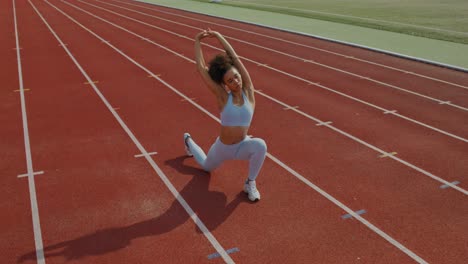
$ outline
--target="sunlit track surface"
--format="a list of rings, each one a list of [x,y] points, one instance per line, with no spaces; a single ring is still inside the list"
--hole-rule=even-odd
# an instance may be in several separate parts
[[[350,72],[340,68],[316,62],[312,59],[309,59],[266,47],[262,44],[258,44],[245,41],[227,36],[229,38],[246,44],[252,46],[266,49],[272,52],[302,61],[313,64],[343,73],[348,75],[367,80],[374,83],[409,93],[414,95],[419,96],[438,103],[445,102],[447,100],[442,100],[425,95],[396,86],[388,83]],[[385,68],[395,70],[405,74],[413,74],[413,75],[451,85],[465,89],[468,89],[468,87],[461,85],[418,74],[387,66],[372,62],[370,62],[357,58],[321,49],[316,49],[316,50],[335,55],[348,59],[362,61],[377,66],[381,66]],[[250,31],[243,30],[235,27],[223,26],[229,29],[236,30],[284,42],[291,44],[314,49],[314,47],[302,45],[294,42],[276,38]],[[468,108],[450,103],[446,104],[465,111],[468,111]],[[189,25],[176,22],[172,20],[166,20],[166,21],[185,26],[189,26]],[[136,11],[121,6],[109,4],[109,5],[129,10]],[[162,12],[158,10],[153,8],[146,8],[147,10]],[[168,12],[163,12],[170,15],[179,16],[179,15]],[[153,16],[153,17],[164,20],[164,18]],[[150,15],[142,12],[138,12],[141,14]],[[215,24],[219,27],[224,25]],[[94,1],[105,3],[99,0]],[[124,1],[119,3],[125,3]],[[187,18],[189,17],[182,16],[183,17]]]
[[[277,43],[234,35],[232,42],[246,63],[258,89],[256,114],[251,133],[265,139],[269,146],[269,154],[259,179],[263,200],[255,204],[248,203],[240,191],[246,163],[229,162],[210,176],[200,171],[194,161],[183,156],[182,133],[189,130],[206,151],[216,134],[219,124],[213,98],[203,86],[193,64],[193,37],[199,29],[213,25],[212,18],[206,17],[207,23],[181,27],[97,1],[21,1],[20,25],[42,35],[36,45],[26,45],[26,54],[32,54],[39,43],[47,43],[54,56],[49,66],[67,69],[68,75],[43,72],[49,79],[63,83],[55,88],[68,105],[93,105],[96,117],[103,118],[98,132],[85,114],[74,113],[74,118],[63,120],[77,131],[92,131],[113,138],[104,145],[81,144],[96,158],[90,159],[77,155],[71,164],[91,160],[106,172],[104,178],[93,172],[95,165],[88,168],[88,173],[80,175],[65,167],[58,173],[47,169],[42,154],[36,157],[41,168],[46,168],[41,187],[43,202],[38,203],[42,213],[46,263],[61,263],[69,259],[82,263],[144,263],[156,261],[170,263],[212,263],[231,262],[242,263],[310,262],[325,263],[462,263],[468,256],[465,249],[467,224],[466,178],[468,150],[464,142],[395,117],[395,108],[373,109],[337,94],[311,89],[310,83],[282,74],[272,74],[272,69],[285,67],[290,75],[301,76],[298,66],[338,81],[344,76],[289,60],[268,49],[258,50],[242,42],[261,43],[270,48]],[[392,61],[378,64],[437,77],[450,83],[460,83],[464,76],[454,72],[393,58],[385,58],[352,50],[346,53],[358,58]],[[95,216],[88,224],[69,210],[60,211],[70,224],[53,228],[56,213],[49,207],[61,200],[67,204],[67,193],[71,193],[76,201],[93,199],[95,203],[84,204],[80,212]],[[390,92],[384,87],[372,87],[374,93],[383,93],[391,106],[401,100],[428,111],[429,105],[426,99],[406,93]],[[441,104],[437,111],[441,113],[433,119],[463,135],[464,127],[456,122],[462,120],[461,110]],[[305,38],[255,27],[242,29],[280,39],[310,41]],[[199,21],[203,16],[162,8],[178,24],[189,24],[182,18],[194,15]],[[34,89],[31,111],[38,112],[47,94]],[[32,250],[14,253],[21,258],[4,262],[33,262],[35,254]],[[211,232],[225,249],[213,249],[205,238],[206,232]],[[220,51],[209,40],[205,47],[208,57]],[[93,178],[98,184],[91,193],[79,191],[85,183],[93,185]],[[166,177],[165,185],[151,168],[155,163]],[[29,77],[34,65],[27,55],[24,60]],[[80,100],[73,101],[66,91],[69,85]],[[230,21],[221,21],[232,28],[248,26]],[[451,112],[455,117],[441,123],[439,117]],[[448,93],[463,93],[464,89],[452,85],[452,89]],[[27,27],[25,17],[31,17],[36,27]],[[34,131],[39,139],[45,136],[35,124]],[[187,202],[193,213],[182,207],[179,198]],[[74,63],[88,73],[85,81]],[[280,45],[290,55],[297,50]],[[205,222],[206,230],[196,228],[200,221]],[[29,34],[25,34],[25,43],[32,43]],[[101,183],[106,177],[109,182],[107,189]],[[60,142],[53,149],[68,146]],[[47,189],[55,186],[56,196]],[[44,145],[40,148],[45,154],[49,147]],[[71,184],[77,180],[84,181],[78,186]],[[80,134],[70,133],[70,141]],[[359,85],[372,85],[367,79]],[[172,17],[176,13],[181,16],[181,20]],[[79,152],[79,147],[66,153]],[[332,84],[312,83],[328,87]],[[103,151],[114,145],[113,151]],[[93,249],[95,242],[102,246]],[[107,1],[113,4],[123,1]]]
[[[336,128],[326,123],[325,126],[334,130],[343,135],[368,147],[380,153],[380,155],[388,156],[389,159],[393,159],[426,175],[440,182],[458,190],[466,195],[468,192],[461,188],[436,176],[429,172],[410,163],[392,155],[386,155],[386,152],[371,145],[365,142],[360,139]],[[135,33],[95,15],[74,5],[70,4],[72,6],[100,20],[110,24],[118,28],[143,40],[155,45],[168,51],[179,57],[191,62],[194,63],[192,59],[188,58],[182,54],[176,52],[167,47],[161,45],[152,41],[148,38],[144,36]],[[269,96],[261,92],[258,93],[281,105],[286,108],[290,108],[294,112],[296,112],[316,122],[322,122],[316,118],[309,115],[299,110],[294,107]],[[147,25],[152,26],[138,20],[136,20],[129,18],[133,21]],[[393,111],[390,111],[383,109],[384,115],[387,112],[391,113]],[[176,35],[179,37],[187,38],[186,36],[180,35]],[[113,12],[111,13],[121,16],[120,14]],[[130,17],[122,16],[128,18]]]
[[[125,1],[113,0],[115,2],[137,7],[158,12],[190,19],[219,26],[226,28],[244,32],[257,35],[276,40],[294,45],[316,50],[348,59],[355,60],[381,67],[408,74],[412,75],[455,86],[464,89],[468,89],[468,86],[450,82],[440,79],[415,72],[408,71],[404,69],[399,68],[359,58],[353,57],[343,53],[340,53],[325,49],[323,49],[309,45],[303,44],[299,42],[294,42],[287,39],[280,38],[265,34],[258,33],[258,32],[222,24],[208,21],[192,17],[190,15],[178,14],[172,11],[166,11],[153,7],[149,7],[140,3],[126,2]],[[144,2],[143,0],[138,2]]]
[[[362,92],[359,96],[353,96],[349,94],[349,87],[352,83],[353,91],[357,88],[368,87],[372,89],[363,92],[374,94],[375,90],[365,82],[374,79],[360,75],[349,73],[358,79],[349,79],[347,83],[343,83],[343,79],[339,75],[330,75],[331,76],[336,76],[340,82],[333,82],[334,78],[327,81],[332,81],[332,85],[323,85],[323,82],[319,81],[314,77],[314,79],[306,78],[301,74],[292,73],[289,68],[283,70],[278,68],[279,66],[274,66],[269,62],[265,62],[264,59],[272,55],[264,55],[261,59],[253,60],[250,58],[243,58],[246,60],[262,66],[275,72],[300,81],[312,86],[313,87],[317,87],[342,96],[357,102],[398,117],[419,125],[465,142],[468,142],[468,140],[464,134],[466,134],[466,128],[463,132],[463,137],[447,131],[447,128],[434,126],[417,119],[433,119],[433,114],[429,117],[427,112],[425,112],[423,108],[417,109],[412,109],[420,114],[419,118],[413,118],[406,113],[404,109],[399,109],[398,104],[390,105],[386,108],[375,104],[363,98]],[[414,92],[409,92],[418,95],[433,102],[437,103],[434,110],[434,106],[427,105],[426,107],[430,107],[433,112],[436,108],[441,110],[436,112],[440,117],[438,122],[445,121],[446,117],[451,116],[446,113],[454,114],[453,113],[444,109],[444,105],[452,105],[450,100],[441,100],[419,94]],[[201,30],[202,28],[193,26],[154,16],[144,13],[128,9],[129,8],[123,8],[132,12],[140,14],[175,24],[194,29]],[[314,63],[314,61],[306,58],[289,55],[289,57],[294,57],[302,62],[309,63]],[[173,34],[186,39],[192,40],[191,36],[186,36],[175,33]],[[392,85],[384,83],[385,82],[374,80],[378,83],[395,88],[401,89]],[[341,73],[346,71],[332,67],[327,66],[327,68],[331,68]],[[304,73],[307,74],[313,73],[317,70],[312,68]],[[468,109],[457,105],[453,105],[454,106],[460,110],[464,111]],[[157,26],[146,23],[146,25],[161,30],[165,31]],[[388,105],[389,100],[385,98],[386,102],[380,103]],[[115,14],[116,13],[107,9],[103,9]],[[465,113],[459,113],[459,115],[468,115]],[[276,54],[280,51],[273,50]],[[287,62],[279,59],[277,61]],[[247,43],[241,40],[240,43]],[[144,23],[138,19],[139,23]],[[258,45],[254,45],[257,47],[262,47]],[[329,75],[328,73],[324,73],[324,75]],[[440,111],[445,111],[445,113],[441,113]],[[126,16],[124,16],[130,19],[135,20]],[[300,67],[304,69],[308,67]],[[399,96],[396,100],[400,100]],[[457,100],[456,98],[452,98],[453,100]],[[279,53],[286,54],[284,52]],[[271,51],[272,49],[267,49]]]
[[[275,157],[270,154],[267,156],[285,169],[325,197],[347,212],[351,216],[355,218],[386,240],[419,263],[428,263],[381,230],[376,227],[331,196],[307,180]],[[183,99],[190,102],[199,109],[206,112],[207,111],[197,104],[165,82],[156,75],[139,64],[105,40],[88,29],[64,12],[53,5],[52,6],[67,17],[92,34],[100,40],[105,43],[139,67],[151,76],[152,76],[172,90],[183,97]],[[218,250],[219,255],[223,255],[223,259],[228,263],[232,263],[232,259],[228,256],[226,252]],[[103,100],[116,117],[117,114],[105,99]],[[135,142],[146,156],[147,152],[141,147],[139,142]],[[177,199],[184,199],[175,190]],[[205,235],[208,231],[204,225],[202,230]],[[123,124],[119,117],[119,123],[126,129],[127,125]],[[194,213],[191,208],[188,212],[191,217]],[[132,138],[135,138],[131,132],[128,132]],[[93,88],[100,94],[97,90],[97,87],[93,85]],[[198,218],[195,222],[199,224],[200,220]],[[88,81],[92,83],[91,79],[87,77]],[[62,46],[66,45],[61,41]],[[168,182],[166,177],[164,182]],[[104,98],[101,94],[100,98]],[[215,118],[218,122],[220,121],[216,118]],[[169,185],[173,188],[172,184]],[[159,174],[159,168],[157,168]],[[208,114],[212,117],[214,116]],[[153,160],[148,159],[149,161]],[[184,204],[185,200],[183,200]]]
[[[317,47],[296,42],[265,34],[259,33],[254,31],[243,29],[239,27],[235,27],[215,22],[211,22],[205,19],[199,19],[189,15],[190,14],[179,14],[173,11],[165,11],[161,9],[139,3],[128,2],[117,0],[109,0],[102,3],[110,2],[107,4],[111,5],[112,2],[124,4],[130,6],[140,7],[140,8],[157,12],[167,14],[201,22],[208,24],[215,25],[234,30],[256,35],[276,40],[290,44],[298,46],[316,50],[348,59],[355,60],[396,71],[403,73],[420,77],[447,84],[458,87],[464,89],[468,89],[467,84],[459,84],[447,81],[415,72],[413,72],[400,68],[394,67],[389,65],[381,64],[377,62],[370,61],[360,58],[355,57],[325,49],[322,49]],[[124,5],[119,7],[124,8]],[[137,1],[140,2],[145,2],[143,1]],[[99,1],[101,0],[94,0]]]

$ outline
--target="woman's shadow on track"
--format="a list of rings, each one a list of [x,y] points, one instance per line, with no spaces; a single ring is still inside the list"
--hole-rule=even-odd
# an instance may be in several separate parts
[[[154,218],[127,226],[99,230],[94,233],[85,235],[75,239],[62,242],[44,247],[44,258],[63,256],[67,261],[72,260],[80,259],[87,256],[101,255],[127,247],[133,239],[149,236],[154,236],[172,231],[187,221],[190,217],[186,210],[183,208],[176,198],[169,209],[162,214]],[[176,169],[180,174],[189,175],[193,177],[190,181],[179,193],[205,225],[208,230],[212,231],[225,221],[241,202],[249,202],[246,195],[241,191],[234,200],[227,204],[227,197],[223,192],[209,191],[210,174],[200,169],[184,165],[184,160],[188,157],[182,156],[167,161],[164,163]],[[19,257],[18,263],[36,259],[36,250]],[[203,232],[197,227],[197,232]]]

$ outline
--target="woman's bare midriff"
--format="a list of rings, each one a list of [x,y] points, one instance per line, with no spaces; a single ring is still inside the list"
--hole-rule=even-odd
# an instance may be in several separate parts
[[[235,126],[221,126],[220,136],[219,137],[221,142],[226,145],[232,145],[241,142],[247,135],[247,134],[249,127]]]

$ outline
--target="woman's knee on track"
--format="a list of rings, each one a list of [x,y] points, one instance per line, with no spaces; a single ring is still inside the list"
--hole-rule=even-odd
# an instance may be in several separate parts
[[[202,169],[206,171],[206,172],[210,172],[216,169],[222,162],[222,160],[216,159],[207,159],[202,166]]]
[[[260,138],[253,138],[251,141],[251,143],[255,153],[258,153],[262,155],[265,155],[267,151],[267,146],[264,140]]]
[[[210,164],[203,164],[202,167],[203,170],[207,172],[212,172],[210,171],[214,170],[214,166]]]

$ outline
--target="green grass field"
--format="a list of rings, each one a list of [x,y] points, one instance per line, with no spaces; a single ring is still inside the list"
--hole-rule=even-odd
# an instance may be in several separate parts
[[[384,30],[460,43],[468,44],[468,0],[362,0],[265,0],[223,0],[220,4],[287,14],[304,17]],[[202,2],[208,2],[208,0],[192,0]]]

